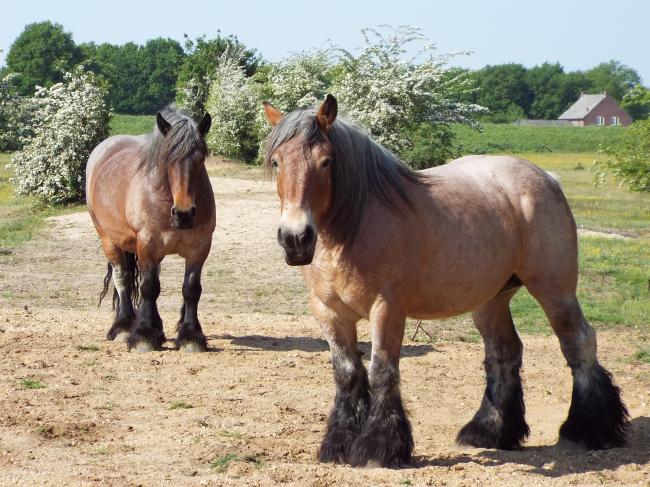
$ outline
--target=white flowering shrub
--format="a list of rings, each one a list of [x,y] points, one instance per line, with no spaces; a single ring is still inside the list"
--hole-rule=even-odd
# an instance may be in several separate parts
[[[213,120],[211,129],[206,138],[209,149],[213,152],[227,156],[251,161],[255,158],[258,142],[256,123],[256,115],[259,102],[252,88],[250,79],[245,76],[244,70],[240,65],[237,57],[228,52],[224,52],[213,75],[208,98],[206,104],[206,109],[211,115]]]
[[[262,101],[268,101],[285,113],[301,108],[316,108],[328,92],[337,97],[342,115],[353,120],[363,127],[379,142],[398,154],[415,167],[420,168],[442,163],[455,155],[453,135],[449,123],[477,124],[474,117],[488,110],[480,106],[462,102],[473,89],[468,72],[448,68],[447,61],[463,52],[436,56],[434,46],[429,44],[418,29],[403,27],[385,34],[376,30],[363,30],[365,46],[356,54],[334,47],[294,55],[281,62],[260,67],[252,78],[247,78],[234,60],[222,60],[212,79],[207,107],[215,122],[207,140],[211,150],[229,156],[253,160],[255,153],[264,154],[263,145],[270,129],[263,114]],[[194,95],[189,92],[183,95],[190,101]],[[407,56],[419,47],[414,57]]]
[[[267,122],[262,107],[262,101],[268,101],[281,111],[287,113],[297,109],[312,108],[317,106],[324,98],[328,91],[331,79],[332,62],[330,50],[319,50],[295,54],[280,62],[269,65],[266,71],[260,70],[255,77],[253,85],[258,98],[256,118],[257,136],[259,141],[258,154],[258,162],[261,162],[261,158],[265,151],[264,146],[270,127]]]
[[[412,125],[420,123],[439,124],[461,123],[476,125],[475,116],[486,111],[484,107],[459,101],[462,95],[472,90],[471,80],[465,72],[455,73],[446,66],[452,57],[466,53],[459,52],[436,56],[434,45],[427,42],[420,30],[410,27],[402,27],[385,35],[378,31],[370,29],[362,31],[365,45],[357,56],[339,49],[341,67],[330,88],[330,92],[337,97],[342,112],[368,129],[376,140],[391,150],[399,154],[412,146],[413,142],[410,135]],[[412,52],[415,43],[421,45],[414,57],[408,57],[406,52]]]
[[[267,101],[271,102],[275,107],[284,112],[289,112],[297,109],[312,108],[322,101],[327,93],[330,82],[329,75],[332,65],[329,50],[299,53],[271,66],[268,76],[268,85],[267,90],[270,97]]]
[[[196,119],[200,119],[204,114],[204,103],[208,96],[208,91],[211,81],[210,77],[206,76],[203,81],[195,78],[190,79],[179,87],[176,97],[176,105],[186,110]]]
[[[20,74],[12,73],[0,79],[0,151],[13,151],[22,148],[24,140],[28,138],[32,135],[31,126],[31,116],[32,112],[30,99],[19,94],[17,83]]]
[[[85,168],[88,157],[95,146],[108,136],[110,113],[105,100],[105,93],[99,86],[92,73],[85,72],[82,68],[76,68],[73,72],[65,73],[63,83],[58,83],[47,89],[38,87],[32,100],[34,108],[32,128],[35,136],[28,140],[23,150],[15,154],[10,165],[15,170],[15,181],[18,193],[36,195],[50,204],[79,199],[83,196]]]

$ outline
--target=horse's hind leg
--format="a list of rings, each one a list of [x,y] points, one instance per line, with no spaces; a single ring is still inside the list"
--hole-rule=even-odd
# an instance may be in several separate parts
[[[625,443],[625,434],[628,423],[628,412],[620,397],[620,390],[613,382],[611,374],[598,363],[596,333],[585,319],[573,290],[563,294],[557,291],[562,285],[543,286],[539,285],[529,285],[529,290],[542,306],[560,342],[561,348],[573,375],[573,388],[571,404],[567,419],[560,429],[560,437],[583,445],[590,449],[600,449],[619,446]]]
[[[106,276],[108,280],[112,274],[115,291],[113,302],[116,314],[115,319],[107,334],[107,339],[122,342],[126,342],[130,335],[132,325],[135,318],[135,314],[132,301],[132,287],[134,282],[135,264],[134,256],[124,251],[115,245],[105,237],[102,241],[103,248],[108,259],[110,268]],[[109,284],[107,280],[105,283],[105,293]]]
[[[509,307],[509,303],[516,290],[510,290],[501,293],[473,313],[473,320],[483,339],[485,350],[485,368],[487,384],[480,407],[471,421],[462,428],[457,437],[457,443],[479,447],[507,449],[519,448],[530,432],[525,420],[525,409],[520,374],[523,347],[515,329]]]

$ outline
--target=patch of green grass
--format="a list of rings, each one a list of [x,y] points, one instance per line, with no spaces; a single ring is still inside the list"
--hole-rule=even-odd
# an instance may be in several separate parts
[[[237,439],[241,439],[243,436],[242,434],[234,431],[224,430],[222,430],[219,434],[224,437]]]
[[[210,463],[210,467],[216,471],[220,473],[225,472],[231,462],[239,460],[238,456],[234,454],[227,454],[214,458]]]
[[[211,468],[217,472],[222,473],[226,471],[229,465],[233,462],[237,462],[241,461],[252,464],[257,467],[263,466],[263,459],[259,455],[253,454],[246,455],[242,457],[232,453],[230,453],[214,458],[210,463]]]
[[[77,350],[82,351],[92,352],[96,352],[100,350],[98,346],[93,344],[89,345],[83,345],[77,346]]]
[[[171,404],[169,408],[170,410],[183,409],[192,409],[194,406],[191,405],[182,401],[176,401]]]
[[[21,381],[21,384],[24,388],[29,389],[41,389],[46,387],[43,383],[37,380],[29,379],[25,379]]]
[[[44,221],[47,217],[84,210],[86,208],[79,204],[75,204],[64,206],[46,206],[36,198],[16,194],[14,186],[9,179],[13,177],[13,171],[5,167],[11,160],[11,153],[0,153],[0,255],[11,253],[11,249],[31,239],[42,227]]]
[[[518,153],[527,152],[596,152],[601,145],[609,145],[621,137],[626,129],[622,127],[545,127],[517,126],[510,124],[501,124],[485,123],[481,133],[465,125],[453,125],[452,129],[462,153],[467,154],[480,154],[500,152]]]
[[[645,348],[638,351],[633,356],[634,360],[640,362],[650,364],[650,350],[649,348]]]
[[[650,314],[650,298],[648,290],[648,262],[650,262],[650,243],[647,239],[622,240],[592,237],[581,237],[579,243],[579,263],[580,269],[578,289],[578,298],[584,313],[590,323],[602,327],[619,325],[629,327],[647,327]],[[526,290],[522,289],[515,297],[511,304],[512,314],[519,330],[529,333],[553,333],[540,306]]]
[[[155,122],[155,115],[136,115],[114,114],[110,123],[110,135],[138,135],[152,132]]]

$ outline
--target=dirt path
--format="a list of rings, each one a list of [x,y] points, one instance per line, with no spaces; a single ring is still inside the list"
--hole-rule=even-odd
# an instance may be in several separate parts
[[[600,332],[600,355],[620,384],[633,419],[629,447],[595,453],[571,450],[554,445],[570,399],[570,377],[554,337],[525,335],[524,371],[527,418],[533,432],[525,450],[508,452],[455,447],[455,432],[472,416],[483,391],[482,345],[458,339],[472,326],[467,318],[426,325],[439,337],[435,343],[414,343],[407,338],[402,361],[403,393],[412,418],[416,445],[414,468],[402,470],[362,469],[317,464],[315,457],[334,392],[327,346],[307,311],[305,290],[298,272],[285,265],[274,239],[277,204],[271,183],[215,177],[219,223],[206,271],[200,312],[211,349],[209,353],[189,355],[169,350],[147,354],[129,354],[123,345],[103,340],[112,316],[108,306],[95,307],[106,266],[89,218],[83,213],[54,218],[47,231],[0,261],[0,485],[313,485],[650,485],[650,366],[629,361],[638,337],[633,331]],[[181,260],[172,258],[163,263],[160,307],[168,337],[172,337],[180,302]],[[367,324],[360,324],[360,334],[366,358],[369,354]]]

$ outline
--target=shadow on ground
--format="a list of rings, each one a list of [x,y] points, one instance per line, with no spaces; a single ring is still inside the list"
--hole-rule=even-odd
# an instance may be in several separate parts
[[[252,349],[274,351],[292,351],[317,352],[324,352],[329,351],[327,340],[310,337],[296,337],[292,336],[278,337],[259,335],[248,335],[239,337],[227,334],[228,335],[213,335],[206,337],[209,339],[220,339],[229,340],[234,345],[245,347],[241,350]],[[438,350],[430,344],[407,344],[402,346],[401,357],[419,357]],[[370,342],[359,342],[358,347],[368,358],[370,356],[371,348]]]
[[[458,464],[476,463],[486,467],[496,467],[506,464],[511,464],[528,466],[527,473],[555,478],[567,475],[606,470],[615,470],[621,466],[635,464],[643,466],[650,462],[650,418],[644,416],[631,419],[630,423],[628,444],[624,447],[597,451],[589,451],[561,444],[557,444],[549,446],[530,447],[515,451],[493,450],[485,450],[475,454],[462,454],[441,458],[435,458],[415,457],[413,467],[418,468],[431,466],[438,467],[451,467]]]

